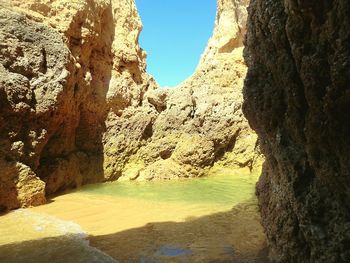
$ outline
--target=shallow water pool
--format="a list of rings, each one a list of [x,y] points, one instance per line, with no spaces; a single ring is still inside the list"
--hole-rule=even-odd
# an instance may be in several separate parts
[[[235,176],[227,174],[188,180],[161,182],[116,182],[86,186],[78,190],[53,198],[49,204],[31,209],[19,210],[0,217],[0,262],[58,262],[108,262],[117,261],[122,263],[141,262],[149,263],[190,262],[267,262],[265,238],[260,225],[254,193],[257,176]]]

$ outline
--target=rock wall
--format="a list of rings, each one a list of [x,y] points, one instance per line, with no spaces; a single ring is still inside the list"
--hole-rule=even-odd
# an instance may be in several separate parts
[[[186,178],[217,173],[225,169],[241,174],[259,171],[262,161],[257,144],[257,136],[250,128],[242,112],[242,90],[246,69],[242,56],[242,42],[245,31],[247,1],[219,0],[215,29],[194,75],[178,87],[171,89],[158,89],[154,79],[146,73],[146,53],[139,47],[138,38],[142,26],[133,0],[79,0],[75,1],[59,0],[7,0],[0,3],[0,169],[0,210],[41,204],[45,202],[45,196],[84,184],[118,179],[139,180]]]
[[[214,32],[196,70],[192,76],[177,87],[152,90],[146,93],[142,108],[129,108],[125,116],[129,121],[122,120],[119,136],[119,143],[132,134],[147,123],[146,135],[139,133],[136,139],[142,136],[147,139],[144,144],[133,153],[123,169],[121,178],[128,179],[161,179],[186,178],[226,172],[241,174],[248,174],[260,171],[262,161],[257,144],[257,136],[250,128],[242,112],[243,97],[242,92],[246,69],[242,54],[247,14],[246,8],[249,1],[243,1],[219,0]],[[129,148],[136,140],[134,138],[132,143],[128,142]]]
[[[4,209],[35,205],[45,202],[45,195],[82,184],[116,178],[116,174],[104,172],[110,161],[105,153],[110,139],[107,132],[116,117],[126,107],[139,104],[146,90],[155,86],[154,82],[145,72],[145,54],[138,45],[138,38],[141,28],[141,24],[134,2],[129,0],[99,1],[32,0],[26,1],[11,0],[2,2],[0,8],[0,102],[0,171],[0,208]]]
[[[261,147],[266,159],[262,175],[257,187],[260,208],[272,255],[277,262],[350,262],[350,108],[350,63],[350,2],[345,0],[334,1],[256,0],[251,2],[249,10],[248,31],[246,41],[245,58],[249,68],[246,79],[244,93],[245,98],[244,111],[251,125],[260,137]]]

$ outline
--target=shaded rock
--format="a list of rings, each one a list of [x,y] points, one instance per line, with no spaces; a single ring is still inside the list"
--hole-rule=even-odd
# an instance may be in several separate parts
[[[76,1],[72,2],[63,0],[23,1],[12,0],[4,2],[0,5],[0,76],[0,157],[4,170],[7,165],[13,174],[2,173],[1,178],[8,197],[0,197],[0,206],[7,208],[15,208],[29,203],[19,196],[15,180],[20,176],[19,171],[12,169],[14,163],[20,163],[29,168],[28,179],[36,177],[40,185],[49,194],[86,183],[117,179],[120,174],[119,170],[110,166],[116,161],[107,154],[113,151],[114,129],[110,128],[127,107],[140,105],[146,90],[156,87],[153,79],[145,73],[145,53],[140,49],[137,40],[142,26],[133,1]],[[140,126],[141,132],[147,136],[147,120],[146,127]],[[8,189],[10,181],[14,186]],[[39,204],[35,201],[28,205]],[[28,191],[28,200],[32,197]],[[37,198],[43,202],[45,198]]]
[[[26,206],[43,203],[45,199],[44,183],[38,179],[37,169],[40,164],[40,158],[50,138],[59,132],[63,133],[69,129],[69,125],[74,121],[76,117],[74,104],[68,102],[73,99],[73,88],[69,71],[73,69],[70,65],[72,59],[59,34],[53,30],[43,25],[31,21],[23,15],[15,13],[6,8],[0,8],[0,41],[2,45],[0,52],[0,115],[1,123],[0,136],[1,152],[0,157],[4,173],[1,173],[2,181],[12,181],[14,186],[6,190],[12,192],[5,198],[0,198],[0,206],[13,208],[22,205]],[[72,147],[72,138],[61,139],[60,145],[67,151]],[[6,183],[2,188],[7,188]]]
[[[45,183],[41,181],[31,169],[27,166],[21,163],[15,162],[9,163],[1,160],[0,163],[1,174],[0,181],[0,211],[10,208],[22,206],[25,207],[38,205],[46,203],[45,192]]]
[[[350,110],[349,67],[350,5],[348,1],[272,1],[259,0],[251,2],[249,10],[248,32],[246,42],[245,58],[249,68],[245,84],[245,96],[244,111],[251,125],[260,137],[261,147],[266,159],[263,172],[257,187],[260,208],[272,255],[277,262],[347,262],[350,248],[350,209],[349,205],[350,197],[350,159],[349,122]]]

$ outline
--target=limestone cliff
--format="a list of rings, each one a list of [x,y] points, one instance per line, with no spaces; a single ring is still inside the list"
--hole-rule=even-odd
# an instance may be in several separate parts
[[[45,202],[45,194],[50,194],[69,187],[75,187],[83,183],[114,179],[116,174],[104,172],[109,165],[108,154],[109,128],[125,107],[139,104],[145,91],[155,85],[151,78],[145,72],[145,54],[138,45],[138,36],[142,27],[133,1],[128,0],[100,1],[31,0],[27,1],[12,0],[3,2],[0,7],[0,132],[0,171],[0,208],[8,208],[35,205]]]
[[[246,69],[242,56],[242,40],[245,32],[246,10],[247,1],[219,0],[215,29],[197,69],[193,76],[174,89],[158,89],[154,80],[146,72],[146,53],[139,47],[138,38],[142,26],[133,0],[98,0],[94,1],[40,0],[8,0],[1,2],[0,9],[0,171],[0,209],[43,204],[47,195],[83,184],[120,179],[165,179],[200,176],[217,172],[223,168],[234,169],[239,174],[259,171],[261,159],[257,146],[257,137],[250,129],[242,113],[242,90]]]
[[[232,173],[243,174],[248,174],[255,171],[260,172],[260,165],[262,161],[257,144],[257,136],[250,128],[241,110],[243,98],[242,91],[246,70],[242,54],[247,14],[246,8],[249,1],[243,1],[219,0],[214,32],[195,72],[192,76],[177,87],[173,88],[152,90],[146,93],[143,108],[130,109],[130,116],[133,116],[127,129],[121,129],[122,138],[127,138],[127,134],[132,134],[136,123],[148,121],[146,143],[131,156],[123,171],[123,176],[130,179],[153,179],[157,178],[166,179],[185,177],[183,178],[212,174],[226,168]],[[145,112],[151,112],[146,118]]]
[[[250,4],[245,56],[249,68],[245,84],[245,96],[244,111],[253,128],[257,131],[266,160],[263,173],[257,188],[262,217],[273,256],[277,262],[350,262],[350,125],[350,63],[350,2],[345,0],[334,1],[256,0]]]

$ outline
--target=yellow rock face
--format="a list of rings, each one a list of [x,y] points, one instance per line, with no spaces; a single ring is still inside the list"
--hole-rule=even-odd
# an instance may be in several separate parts
[[[262,159],[258,147],[256,134],[250,129],[249,125],[242,112],[243,93],[242,92],[243,84],[247,69],[243,59],[243,41],[246,29],[247,9],[248,1],[226,1],[220,0],[218,4],[217,17],[213,34],[197,68],[193,75],[176,88],[152,90],[146,93],[146,100],[143,105],[144,108],[150,107],[152,111],[156,110],[155,119],[148,124],[152,129],[152,134],[142,146],[132,155],[133,174],[132,179],[164,179],[190,177],[219,173],[223,171],[240,174],[258,173],[261,169]],[[134,165],[135,160],[144,161],[142,166]],[[138,110],[134,110],[134,116],[138,114]],[[142,123],[136,118],[135,122]],[[129,135],[134,132],[130,130]]]
[[[142,26],[134,1],[128,0],[69,1],[61,0],[7,0],[0,3],[0,42],[4,44],[0,51],[0,102],[0,133],[0,164],[7,172],[0,177],[0,205],[2,209],[39,204],[45,202],[45,195],[84,184],[119,179],[167,179],[208,175],[212,166],[252,171],[261,162],[256,145],[256,139],[241,111],[243,80],[247,70],[242,58],[242,41],[245,30],[247,1],[218,1],[216,27],[195,73],[179,87],[172,89],[159,89],[151,76],[146,73],[146,54],[139,46],[138,39]],[[13,168],[18,164],[25,168],[23,173]]]
[[[104,164],[104,152],[114,154],[121,149],[114,151],[108,147],[114,139],[114,132],[104,137],[106,130],[113,129],[115,120],[126,107],[139,104],[146,90],[154,88],[156,83],[145,72],[145,54],[138,45],[138,38],[142,25],[133,1],[126,0],[112,1],[94,1],[34,0],[24,1],[10,0],[0,2],[0,38],[3,45],[0,52],[0,98],[1,102],[0,121],[1,167],[12,172],[2,174],[0,180],[0,206],[4,209],[43,203],[47,194],[84,183],[116,178],[116,172],[112,169],[111,174],[106,173],[109,164]],[[37,196],[37,187],[41,187],[41,197],[29,202],[31,194]],[[26,168],[24,173],[12,168],[17,164]],[[33,194],[27,189],[33,187]],[[38,182],[35,187],[32,182]]]

